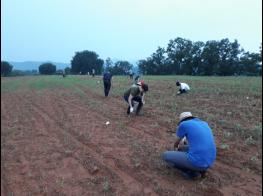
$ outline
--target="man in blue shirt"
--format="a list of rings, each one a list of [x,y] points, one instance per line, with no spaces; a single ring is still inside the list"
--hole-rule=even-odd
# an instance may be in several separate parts
[[[188,178],[194,178],[198,176],[204,177],[207,170],[212,165],[215,160],[216,156],[216,147],[212,131],[208,124],[204,121],[192,116],[191,112],[182,112],[179,117],[180,121],[176,134],[176,140],[174,144],[174,151],[167,151],[163,153],[163,158],[169,165],[182,171],[184,176]],[[187,145],[181,142],[186,139]]]

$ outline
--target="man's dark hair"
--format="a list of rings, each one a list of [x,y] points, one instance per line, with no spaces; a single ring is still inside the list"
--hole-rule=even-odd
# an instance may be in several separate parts
[[[176,83],[177,86],[180,86],[180,82],[178,80]]]

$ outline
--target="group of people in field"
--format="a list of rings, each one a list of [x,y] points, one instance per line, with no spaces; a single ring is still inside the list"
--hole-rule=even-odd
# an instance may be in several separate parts
[[[168,151],[164,152],[162,158],[166,162],[168,167],[178,169],[186,179],[194,179],[198,177],[204,178],[207,171],[212,165],[216,158],[216,147],[212,131],[207,122],[202,120],[197,117],[193,116],[191,112],[184,112],[179,115],[179,121],[176,132],[175,137],[175,141],[173,150]],[[141,110],[145,103],[145,95],[149,88],[147,84],[142,80],[137,80],[140,78],[138,77],[134,81],[132,85],[125,91],[123,96],[124,100],[128,103],[127,113],[128,117],[130,114],[135,113],[135,115],[139,115]],[[108,97],[111,86],[112,74],[109,72],[103,73],[104,93],[105,97]],[[187,84],[176,80],[176,84],[179,88],[177,95],[181,95],[190,91],[190,86]],[[137,103],[137,107],[135,107],[135,103]]]

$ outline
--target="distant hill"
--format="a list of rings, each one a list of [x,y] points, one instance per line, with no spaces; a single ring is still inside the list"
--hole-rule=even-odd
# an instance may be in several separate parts
[[[13,66],[13,70],[18,70],[27,71],[36,70],[38,71],[39,66],[44,63],[51,63],[55,65],[56,65],[57,70],[59,69],[63,69],[67,67],[71,67],[70,63],[63,63],[48,61],[42,61],[44,62],[36,61],[27,61],[23,62],[7,61]],[[137,62],[139,61],[134,60],[133,61],[129,61],[133,66],[133,72],[138,73],[138,69]],[[114,58],[116,59],[112,59],[113,63],[114,63],[120,60],[121,59]]]
[[[11,61],[9,62],[13,67],[13,71],[14,69],[17,70],[24,70],[22,71],[29,70],[38,70],[39,66],[44,63],[51,63],[55,65],[56,65],[57,70],[59,69],[63,69],[67,67],[68,67],[72,66],[68,63],[61,63],[49,61],[42,62],[34,61],[17,62],[13,62]]]

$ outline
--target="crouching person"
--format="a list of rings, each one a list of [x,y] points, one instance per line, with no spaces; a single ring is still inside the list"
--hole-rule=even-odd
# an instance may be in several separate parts
[[[163,157],[164,161],[166,161],[168,165],[181,171],[184,177],[191,179],[195,178],[199,176],[204,177],[206,172],[212,165],[216,158],[216,146],[214,140],[213,134],[211,129],[207,123],[195,117],[189,112],[182,112],[179,118],[180,120],[178,128],[176,132],[176,139],[174,145],[174,151],[167,151],[163,153]],[[183,137],[187,139],[187,144],[182,144]]]
[[[127,109],[127,113],[128,115],[133,112],[135,112],[137,116],[139,114],[141,109],[145,103],[144,96],[145,98],[145,94],[148,90],[148,85],[142,81],[138,83],[131,86],[124,94],[124,98],[126,102],[128,102],[129,105]],[[136,111],[134,111],[134,102],[138,102],[138,106]]]
[[[190,88],[188,84],[177,81],[176,84],[176,86],[179,86],[179,92],[178,90],[177,95],[184,94],[182,93],[186,93],[191,90],[190,89]]]

